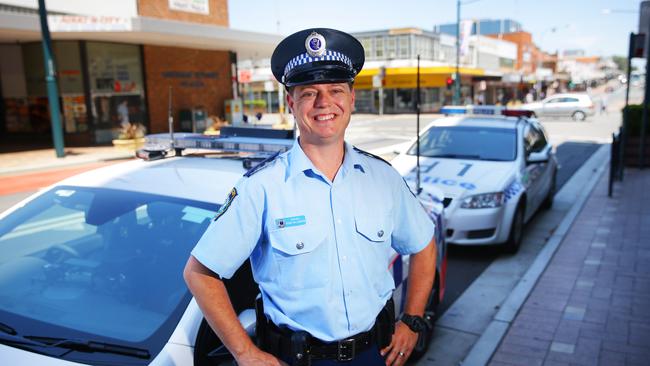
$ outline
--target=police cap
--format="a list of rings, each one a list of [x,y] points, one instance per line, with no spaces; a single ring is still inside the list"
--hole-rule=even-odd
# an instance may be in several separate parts
[[[363,66],[365,59],[364,50],[360,42],[351,35],[337,30],[325,28],[313,28],[300,31],[285,38],[276,48],[271,59],[271,68],[276,79],[287,87],[310,84],[352,82]]]

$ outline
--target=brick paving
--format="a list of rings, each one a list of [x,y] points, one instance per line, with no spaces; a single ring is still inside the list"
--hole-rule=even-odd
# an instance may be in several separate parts
[[[511,326],[489,363],[493,366],[510,365],[650,365],[650,170],[626,169],[624,182],[616,182],[613,198],[607,197],[607,173],[602,177]]]

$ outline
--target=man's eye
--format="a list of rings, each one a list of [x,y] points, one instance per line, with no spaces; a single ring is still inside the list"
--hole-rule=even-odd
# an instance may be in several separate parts
[[[314,96],[316,94],[312,92],[303,92],[301,95],[302,98],[310,98]]]

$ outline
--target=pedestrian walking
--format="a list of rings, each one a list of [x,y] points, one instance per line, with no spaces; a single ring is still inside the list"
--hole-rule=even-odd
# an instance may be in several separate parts
[[[406,362],[425,324],[422,316],[434,280],[436,251],[434,239],[434,225],[403,179],[390,164],[345,142],[344,137],[356,99],[352,85],[364,62],[364,49],[355,38],[337,30],[318,28],[301,31],[287,37],[275,49],[271,62],[273,74],[287,89],[286,99],[300,131],[300,138],[289,151],[270,158],[247,172],[232,190],[208,229],[193,251],[183,274],[209,324],[240,365],[275,365],[286,363],[297,365],[401,365]],[[230,276],[249,258],[263,300],[258,308],[257,344],[253,343],[239,323],[222,281]],[[409,283],[403,317],[397,323],[391,298],[395,284],[389,269],[390,247],[403,255],[410,254]]]

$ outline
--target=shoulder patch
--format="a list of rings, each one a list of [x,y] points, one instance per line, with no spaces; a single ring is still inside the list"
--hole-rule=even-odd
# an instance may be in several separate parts
[[[377,159],[389,165],[390,166],[392,166],[389,162],[378,156],[365,151],[355,147],[352,148],[359,153],[364,155],[370,157]]]
[[[272,161],[278,157],[280,153],[279,151],[277,152],[271,156],[263,160],[258,164],[247,171],[243,176],[245,177],[249,177],[256,173],[265,167],[269,165],[267,164]]]
[[[224,203],[219,209],[216,214],[213,220],[214,221],[215,221],[221,217],[227,210],[238,193],[237,192],[236,188],[233,188],[230,192],[225,202]]]

